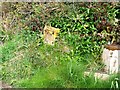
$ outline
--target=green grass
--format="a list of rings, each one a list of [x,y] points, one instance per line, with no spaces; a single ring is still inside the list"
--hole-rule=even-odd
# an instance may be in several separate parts
[[[0,62],[2,63],[3,60],[3,62],[8,60],[12,58],[13,58],[14,54],[12,53],[16,50],[14,50],[16,46],[15,43],[16,42],[10,41],[5,44],[7,45],[4,45],[3,49],[2,47],[2,62],[1,60]]]
[[[110,88],[111,82],[111,80],[106,81],[102,81],[94,78],[93,75],[91,75],[87,77],[86,77],[83,75],[84,71],[82,63],[81,65],[76,64],[78,63],[73,62],[71,67],[71,65],[70,62],[66,62],[65,64],[62,64],[58,66],[57,64],[55,67],[55,65],[48,68],[44,68],[40,70],[38,70],[36,74],[29,79],[23,80],[22,80],[17,83],[18,87],[35,88]]]
[[[14,36],[14,38],[4,43],[4,45],[0,47],[1,50],[2,48],[2,61],[1,65],[3,66],[2,71],[2,80],[14,86],[15,87],[37,88],[63,88],[110,88],[112,80],[114,79],[111,79],[106,81],[102,81],[94,78],[92,74],[87,77],[84,76],[84,72],[87,68],[87,67],[92,65],[94,61],[93,59],[95,59],[89,54],[85,54],[84,57],[82,56],[75,55],[73,51],[72,46],[70,46],[66,43],[56,42],[54,46],[47,45],[42,43],[42,40],[39,38],[37,36],[38,33],[28,33],[24,32]],[[64,52],[63,47],[65,46],[69,47],[70,51],[69,53]],[[97,67],[93,65],[95,69]]]

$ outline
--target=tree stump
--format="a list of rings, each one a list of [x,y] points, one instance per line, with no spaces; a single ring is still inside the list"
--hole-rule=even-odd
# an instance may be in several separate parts
[[[110,44],[112,45],[105,45],[105,48],[104,48],[102,56],[103,62],[105,65],[105,69],[104,67],[105,72],[107,72],[109,74],[119,73],[120,71],[120,45]]]

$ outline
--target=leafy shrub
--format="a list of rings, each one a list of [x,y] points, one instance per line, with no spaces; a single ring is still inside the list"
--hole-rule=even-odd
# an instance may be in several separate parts
[[[61,30],[62,35],[64,35],[64,33],[68,33],[72,35],[71,36],[76,34],[80,36],[80,38],[84,38],[81,36],[85,36],[90,42],[88,35],[89,36],[93,37],[93,41],[97,43],[99,42],[103,42],[104,38],[97,36],[97,33],[100,33],[105,30],[107,32],[110,34],[113,33],[110,31],[114,31],[113,28],[114,26],[115,16],[117,12],[117,11],[115,8],[117,4],[111,3],[71,3],[56,3],[52,2],[54,3],[5,3],[9,5],[8,7],[11,8],[8,14],[4,9],[3,12],[9,15],[10,13],[11,17],[13,15],[15,16],[10,18],[13,19],[15,19],[17,27],[22,28],[29,28],[30,30],[37,31],[42,31],[44,27],[45,24],[48,24],[52,26],[60,28]],[[10,23],[10,21],[5,21],[8,23]],[[96,40],[96,36],[97,38],[99,40]],[[8,15],[7,18],[9,18]],[[11,27],[13,26],[8,26]],[[106,40],[106,35],[105,38]],[[105,43],[100,43],[103,44]],[[18,22],[18,26],[17,24]],[[101,40],[102,38],[103,40]]]

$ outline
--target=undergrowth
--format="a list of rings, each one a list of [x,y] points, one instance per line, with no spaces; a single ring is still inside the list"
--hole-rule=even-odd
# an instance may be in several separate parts
[[[46,44],[43,44],[42,39],[36,38],[35,38],[38,33],[29,31],[24,32],[19,33],[19,35],[14,36],[14,38],[6,43],[0,48],[5,51],[1,54],[3,55],[2,60],[3,60],[1,64],[2,66],[2,80],[10,84],[14,87],[18,87],[35,88],[45,88],[49,87],[54,88],[94,88],[98,87],[99,88],[108,87],[108,89],[111,85],[111,82],[113,79],[106,81],[103,82],[103,81],[94,78],[93,74],[92,74],[89,76],[84,76],[84,71],[87,70],[89,64],[95,64],[93,63],[92,62],[94,58],[89,54],[90,55],[86,54],[84,57],[82,56],[77,57],[79,56],[74,55],[73,49],[72,47],[71,49],[69,44],[70,52],[64,52],[64,51],[63,47],[68,45],[65,43],[61,43],[57,41],[55,44],[55,46],[51,46]],[[31,36],[27,38],[25,38],[26,34],[25,33],[27,32],[27,36]],[[97,66],[93,65],[94,68],[97,68]],[[90,62],[86,62],[90,60],[91,60],[91,63]]]
[[[116,88],[117,86],[116,82],[114,78],[119,76],[114,76],[109,79],[105,81],[100,80],[94,77],[93,74],[96,71],[100,70],[102,67],[101,58],[100,58],[102,51],[102,46],[111,40],[111,34],[114,39],[115,31],[114,29],[115,25],[115,17],[117,10],[115,9],[116,3],[73,3],[19,3],[3,3],[3,8],[2,17],[3,19],[0,34],[1,44],[0,48],[2,55],[1,54],[0,66],[2,66],[1,77],[2,81],[6,82],[14,87],[40,88],[49,88],[47,87],[56,88],[111,88]],[[45,25],[49,25],[60,29],[59,37],[57,38],[54,46],[48,45],[43,43],[43,29]],[[92,73],[88,76],[84,76],[84,71],[88,70]],[[9,11],[8,9],[9,6]]]

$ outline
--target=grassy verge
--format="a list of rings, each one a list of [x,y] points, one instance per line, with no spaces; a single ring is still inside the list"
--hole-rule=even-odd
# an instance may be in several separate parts
[[[115,82],[113,77],[111,77],[111,79],[104,81],[97,79],[93,77],[93,74],[89,75],[91,76],[86,77],[84,76],[84,72],[85,68],[83,68],[84,65],[76,63],[77,62],[66,62],[65,64],[65,62],[60,65],[54,65],[48,68],[43,68],[37,71],[37,73],[29,79],[22,80],[18,82],[16,86],[20,87],[31,88],[109,88],[111,87],[111,83],[114,81]],[[115,83],[114,84],[115,86]]]
[[[84,76],[84,72],[89,64],[92,64],[92,60],[94,61],[92,57],[90,57],[91,55],[86,54],[85,57],[75,55],[72,49],[72,46],[70,46],[66,43],[61,43],[61,41],[56,42],[55,46],[50,46],[42,43],[42,39],[39,38],[39,34],[35,32],[23,32],[19,34],[14,36],[12,39],[4,43],[4,45],[0,47],[0,48],[2,51],[2,59],[1,63],[0,63],[3,68],[2,69],[2,79],[3,81],[8,83],[15,87],[37,88],[45,88],[49,87],[54,88],[63,88],[61,87],[69,88],[97,88],[95,87],[102,88],[110,88],[111,86],[111,82],[115,79],[111,79],[106,81],[102,81],[94,78],[92,74],[90,76],[86,77]],[[67,47],[69,47],[69,52],[66,52],[65,47],[64,49],[65,45]],[[89,59],[88,57],[89,55]]]

